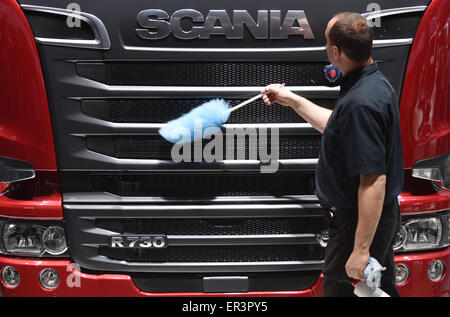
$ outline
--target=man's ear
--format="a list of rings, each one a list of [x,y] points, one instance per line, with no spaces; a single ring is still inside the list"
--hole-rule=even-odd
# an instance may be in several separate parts
[[[340,61],[341,57],[341,51],[338,46],[334,45],[332,47],[332,53],[335,61]]]

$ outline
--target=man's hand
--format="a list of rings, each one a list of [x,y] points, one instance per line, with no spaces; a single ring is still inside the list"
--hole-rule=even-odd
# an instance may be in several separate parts
[[[263,100],[267,105],[271,105],[274,103],[278,103],[285,106],[292,106],[294,102],[293,99],[295,98],[295,94],[293,93],[288,89],[283,86],[280,86],[280,84],[273,84],[266,86],[260,93],[264,94],[268,92],[268,94],[263,96]]]
[[[354,249],[347,262],[345,266],[346,272],[349,277],[355,279],[363,281],[365,281],[364,274],[364,270],[367,266],[369,261],[370,256],[369,252],[362,251]]]
[[[272,84],[265,87],[261,92],[262,94],[269,93],[263,96],[263,100],[267,105],[271,105],[275,102],[284,106],[289,106],[321,133],[323,133],[329,118],[332,112],[331,110],[321,107],[302,97],[292,92],[284,86],[280,86],[280,84]]]
[[[386,175],[382,174],[362,174],[360,177],[360,185],[358,191],[358,222],[355,235],[355,241],[353,251],[348,260],[345,267],[347,275],[352,278],[364,281],[365,280],[363,272],[367,265],[370,257],[369,250],[373,240],[381,216],[385,194],[386,180]]]

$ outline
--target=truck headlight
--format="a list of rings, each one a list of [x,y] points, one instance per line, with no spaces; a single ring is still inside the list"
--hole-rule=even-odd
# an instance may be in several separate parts
[[[45,230],[42,236],[42,241],[46,252],[52,255],[60,255],[67,251],[67,245],[65,236],[65,232],[63,228],[59,226],[51,226]]]
[[[448,246],[449,244],[449,213],[443,214],[424,217],[418,216],[408,218],[404,220],[401,228],[397,235],[393,246],[395,251],[410,251],[432,249]]]
[[[418,178],[426,179],[431,181],[436,182],[442,187],[450,190],[450,152],[440,156],[422,160],[416,163],[412,170],[412,176]]]
[[[11,255],[36,256],[61,255],[67,252],[67,246],[65,234],[62,223],[33,221],[0,219],[0,253]]]
[[[447,234],[446,235],[444,244],[448,246],[449,244],[450,246],[450,213],[447,213],[444,217],[444,227],[446,227],[447,231],[446,229]]]

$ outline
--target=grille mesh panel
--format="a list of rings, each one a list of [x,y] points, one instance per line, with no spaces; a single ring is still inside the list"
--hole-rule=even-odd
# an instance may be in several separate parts
[[[194,219],[190,218],[174,219],[103,219],[105,218],[96,219],[96,227],[103,229],[112,231],[123,234],[155,234],[180,235],[262,235],[314,233],[324,229],[323,217],[277,218],[267,217],[265,218],[206,218]]]
[[[172,273],[168,274],[160,273],[156,274],[148,273],[132,273],[133,281],[140,290],[153,293],[165,293],[170,292],[174,293],[187,292],[204,292],[203,281],[203,277],[208,276],[213,276],[218,274],[196,273],[191,274],[187,273]],[[298,271],[276,272],[256,272],[241,274],[248,277],[248,292],[257,291],[296,291],[311,288],[316,282],[321,272],[320,270],[317,271]],[[221,276],[235,276],[237,273],[220,273]]]
[[[92,151],[119,158],[138,159],[152,159],[171,160],[171,154],[172,144],[158,136],[133,136],[87,137],[87,148]],[[318,158],[320,149],[320,135],[314,136],[309,136],[283,135],[279,137],[279,159],[295,159]],[[238,143],[236,136],[234,143],[227,142],[225,137],[223,137],[223,157],[230,157],[231,153],[234,153],[232,157],[237,158],[238,152],[244,153],[247,160],[252,158],[259,159],[259,139],[255,137],[251,138],[247,136],[243,143]],[[272,153],[272,142],[270,136],[267,136],[267,151],[264,153]],[[194,155],[195,145],[190,144],[191,152],[191,161],[194,161]],[[204,146],[210,141],[205,139],[202,144]],[[251,152],[253,156],[249,156]]]
[[[177,118],[183,114],[211,99],[201,98],[194,99],[174,98],[166,98],[158,99],[116,99],[96,101],[97,100],[84,100],[82,106],[83,112],[87,115],[113,122],[122,123],[164,123],[170,120]],[[268,106],[260,99],[232,113],[226,123],[302,123],[306,122],[290,107],[283,107],[278,105]],[[333,109],[336,101],[336,99],[319,98],[321,99],[311,99],[312,102],[329,109]],[[232,107],[246,100],[244,99],[225,99]]]
[[[166,174],[140,175],[93,175],[93,185],[96,190],[108,192],[121,196],[147,196],[170,197],[203,197],[208,198],[218,196],[272,196],[295,195],[310,195],[314,193],[314,173],[288,172],[278,172],[273,174],[261,173],[232,173],[212,174],[208,173],[196,174],[180,174],[176,173]]]
[[[281,261],[294,261],[317,260],[323,259],[324,255],[324,249],[313,245],[297,245],[296,247],[280,245],[274,246],[190,246],[178,247],[169,245],[167,248],[155,250],[147,249],[115,249],[104,247],[100,247],[100,254],[112,259],[136,262],[150,262],[154,263],[171,262],[258,262]]]
[[[35,37],[62,39],[92,40],[96,39],[92,29],[88,23],[80,19],[80,27],[69,27],[67,23],[67,16],[55,14],[51,14],[43,12],[24,10],[24,12],[33,31]]]
[[[77,71],[79,75],[111,85],[171,86],[216,86],[220,87],[227,86],[264,86],[270,83],[280,83],[284,82],[291,86],[339,86],[339,80],[332,84],[325,79],[323,69],[327,62],[179,62],[116,62],[94,63],[77,63]],[[95,64],[92,69],[90,64]]]

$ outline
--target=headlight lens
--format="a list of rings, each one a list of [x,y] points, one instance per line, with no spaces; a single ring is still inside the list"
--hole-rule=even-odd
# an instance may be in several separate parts
[[[5,225],[3,233],[3,239],[6,251],[6,252],[11,253],[18,253],[34,255],[38,255],[43,253],[43,246],[40,238],[45,230],[45,228],[39,226],[33,225],[29,225],[9,223]]]
[[[447,213],[443,215],[439,215],[432,217],[421,218],[421,217],[410,218],[403,221],[403,225],[398,233],[394,242],[394,250],[399,251],[408,251],[432,249],[442,247],[448,245],[448,230],[449,218]]]
[[[52,226],[45,230],[42,236],[43,245],[48,253],[52,255],[58,255],[62,254],[67,250],[67,246],[66,242],[64,229],[58,226]]]
[[[3,220],[0,219],[0,253],[14,255],[35,256],[62,255],[67,251],[67,247],[64,229],[62,226],[56,226],[53,224],[37,224],[37,221]]]
[[[434,248],[438,247],[440,245],[442,234],[442,227],[440,219],[436,218],[426,218],[424,219],[417,219],[409,221],[404,225],[404,227],[407,233],[406,239],[403,245],[403,249],[408,250]]]
[[[445,245],[450,245],[450,213],[448,213],[444,218],[444,226],[446,226],[447,230],[447,232],[446,236]]]
[[[450,189],[450,152],[440,156],[422,160],[416,163],[412,171],[412,176],[433,181],[438,182],[440,186],[445,188]]]

